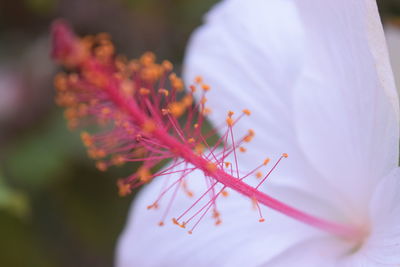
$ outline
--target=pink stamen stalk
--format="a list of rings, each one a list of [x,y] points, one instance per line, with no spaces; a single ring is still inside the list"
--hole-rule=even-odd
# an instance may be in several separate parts
[[[203,212],[190,231],[194,229],[210,209],[214,208],[214,217],[220,222],[215,200],[227,187],[251,199],[259,211],[260,221],[264,221],[259,203],[304,223],[343,237],[350,238],[359,235],[359,230],[354,227],[333,222],[317,217],[287,205],[263,193],[259,189],[286,154],[282,155],[272,168],[255,188],[242,181],[261,166],[240,178],[237,149],[246,150],[239,145],[250,141],[255,134],[252,130],[239,141],[235,141],[232,128],[244,115],[251,115],[247,109],[236,119],[232,118],[234,112],[229,112],[226,122],[228,128],[218,140],[216,145],[210,146],[205,139],[218,131],[211,129],[211,135],[202,133],[202,126],[209,111],[205,105],[206,101],[205,94],[210,88],[199,78],[195,79],[197,86],[192,86],[189,94],[183,95],[183,82],[172,72],[172,64],[167,61],[156,65],[154,55],[148,53],[142,56],[139,61],[126,61],[114,55],[114,48],[108,36],[102,35],[80,39],[76,37],[65,23],[57,22],[53,26],[53,58],[73,72],[68,74],[59,74],[54,81],[59,94],[56,100],[59,105],[66,107],[65,115],[71,128],[90,122],[88,118],[107,127],[107,132],[94,135],[82,132],[82,140],[88,148],[89,156],[97,160],[97,168],[104,171],[110,166],[118,166],[130,161],[144,161],[136,173],[118,182],[120,196],[129,194],[134,188],[150,182],[154,177],[176,173],[180,177],[168,187],[166,182],[165,187],[156,200],[149,208],[156,208],[160,200],[170,189],[175,188],[160,223],[164,222],[181,184],[190,196],[185,180],[196,168],[204,173],[208,189],[174,222],[183,227]],[[184,223],[178,222],[207,195],[209,193],[210,200]],[[150,170],[165,159],[173,159],[173,165],[152,175]],[[199,88],[203,90],[199,103],[193,104],[193,92]],[[235,167],[226,164],[225,158],[233,153]],[[182,129],[178,120],[184,113],[188,114],[186,123]],[[214,153],[219,144],[223,144],[222,152]],[[215,193],[215,187],[218,183],[222,185],[222,189]],[[182,172],[173,169],[182,165],[186,166]],[[171,90],[164,89],[169,79]],[[203,149],[208,148],[208,153],[204,154]],[[230,134],[231,144],[227,145]],[[230,168],[230,174],[224,170]]]

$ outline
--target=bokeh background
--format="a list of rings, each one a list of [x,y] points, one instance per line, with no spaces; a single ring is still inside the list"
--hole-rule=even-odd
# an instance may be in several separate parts
[[[134,171],[135,166],[115,168],[103,173],[96,170],[92,161],[88,159],[79,139],[79,133],[68,131],[60,108],[55,107],[52,78],[58,69],[49,58],[49,26],[54,19],[62,17],[68,20],[79,34],[93,34],[101,32],[110,32],[119,52],[135,58],[147,50],[153,51],[162,59],[169,59],[179,68],[187,41],[194,28],[200,25],[202,16],[217,0],[0,0],[0,266],[14,267],[81,266],[112,266],[115,244],[124,225],[130,203],[135,195],[125,198],[119,198],[115,184],[116,179]],[[400,86],[400,0],[378,0],[385,25],[394,69]]]

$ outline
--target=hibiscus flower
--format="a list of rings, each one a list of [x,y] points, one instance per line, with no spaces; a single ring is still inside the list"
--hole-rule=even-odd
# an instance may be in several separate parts
[[[344,238],[299,222],[272,210],[261,208],[266,222],[260,223],[245,197],[234,193],[222,200],[219,206],[223,222],[217,227],[206,216],[191,236],[171,223],[161,227],[155,226],[162,215],[163,210],[147,211],[146,206],[153,202],[161,187],[162,180],[158,179],[143,190],[134,204],[128,222],[117,247],[117,266],[303,266],[400,266],[400,173],[398,168],[399,126],[398,101],[382,28],[375,0],[339,0],[331,1],[309,0],[294,1],[288,0],[225,0],[216,6],[206,17],[206,23],[195,32],[190,42],[185,63],[185,78],[189,83],[199,74],[213,87],[208,97],[213,113],[209,116],[213,123],[224,121],[227,110],[252,109],[253,115],[236,126],[235,131],[240,132],[252,127],[257,134],[239,163],[241,169],[250,169],[256,160],[267,156],[276,157],[287,151],[290,156],[269,178],[262,190],[286,203],[322,218],[358,228],[362,234],[349,238]],[[202,194],[206,188],[201,170],[190,174],[187,185],[197,194]],[[190,206],[193,200],[183,195],[177,195],[172,210],[179,212]]]

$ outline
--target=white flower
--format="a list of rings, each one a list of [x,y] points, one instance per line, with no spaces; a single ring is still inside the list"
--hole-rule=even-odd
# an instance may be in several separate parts
[[[191,236],[175,225],[155,226],[163,212],[146,211],[146,206],[153,201],[159,190],[161,179],[144,189],[134,206],[117,250],[117,266],[267,266],[271,267],[400,266],[400,172],[398,168],[399,124],[398,100],[375,0],[338,0],[332,1],[310,0],[225,0],[208,14],[206,24],[196,31],[190,43],[186,60],[186,81],[192,81],[195,75],[201,75],[213,88],[208,97],[213,112],[210,119],[216,123],[224,120],[228,109],[250,108],[254,115],[238,124],[237,133],[254,128],[257,136],[240,162],[241,168],[252,168],[255,160],[288,152],[290,156],[262,189],[284,202],[323,218],[362,228],[366,233],[358,239],[345,240],[296,221],[269,209],[264,210],[265,223],[259,223],[255,213],[242,196],[233,194],[220,202],[223,223],[216,228],[207,217]],[[190,179],[190,187],[199,194],[204,191],[201,172],[195,172]],[[183,211],[193,200],[181,195],[175,201],[171,213]]]

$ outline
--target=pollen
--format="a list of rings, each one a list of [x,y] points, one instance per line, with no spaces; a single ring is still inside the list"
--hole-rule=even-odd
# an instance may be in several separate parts
[[[103,172],[107,170],[107,168],[108,168],[106,163],[103,161],[100,161],[96,162],[96,168],[101,171]]]
[[[231,165],[231,163],[229,162],[224,162],[226,168],[230,167]]]
[[[270,158],[266,158],[263,162],[264,167],[265,166],[268,165],[269,161],[270,163]]]
[[[150,94],[150,90],[146,88],[140,88],[139,91],[140,94],[144,96],[145,95],[149,95]]]
[[[196,77],[195,78],[195,83],[200,84],[203,82],[203,77],[202,76],[198,76]]]
[[[244,147],[239,147],[239,151],[243,153],[247,151],[248,150]]]
[[[157,91],[161,94],[162,94],[167,97],[169,95],[169,91],[165,89],[160,89]]]
[[[288,158],[288,154],[287,153],[283,153],[282,156],[282,157],[287,158]]]
[[[143,131],[146,133],[151,133],[155,131],[156,127],[156,126],[153,120],[149,119],[145,121],[145,122],[142,126]]]
[[[230,117],[229,116],[226,118],[226,122],[228,126],[232,127],[234,123],[234,120]]]
[[[251,115],[251,111],[248,109],[244,109],[243,112],[245,115],[250,116]]]
[[[168,109],[170,114],[175,117],[177,118],[182,116],[185,112],[185,108],[183,104],[179,102],[172,102],[171,104],[170,102]]]
[[[161,63],[163,64],[161,64],[165,71],[169,72],[173,70],[173,65],[170,61],[166,60],[165,60]]]
[[[215,164],[211,162],[210,162],[208,163],[207,164],[206,169],[210,172],[214,172],[217,168],[216,164]]]
[[[261,173],[260,171],[256,173],[256,178],[260,179],[261,178],[263,177],[262,171]]]
[[[126,161],[124,156],[120,155],[114,155],[111,159],[111,163],[116,166],[122,166]]]
[[[139,180],[140,181],[146,183],[147,183],[151,180],[152,176],[152,175],[149,170],[149,169],[143,166],[138,169],[137,173]]]
[[[87,132],[85,131],[81,133],[81,139],[83,143],[86,147],[89,147],[93,145],[94,143],[92,136]]]
[[[130,184],[126,183],[122,180],[118,180],[117,184],[118,188],[119,195],[122,197],[129,195],[131,192],[131,188]]]
[[[202,84],[202,86],[201,86],[204,92],[205,90],[206,92],[210,90],[212,88],[210,86],[206,84]]]
[[[61,92],[66,91],[68,87],[67,82],[67,77],[65,73],[60,73],[56,75],[54,79],[54,86],[57,90]]]

